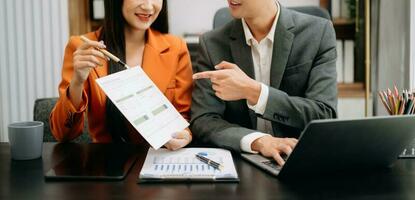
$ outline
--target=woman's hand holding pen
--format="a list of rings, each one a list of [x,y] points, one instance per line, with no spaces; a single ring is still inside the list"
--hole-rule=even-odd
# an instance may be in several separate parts
[[[105,55],[97,49],[106,48],[106,47],[102,42],[92,41],[87,41],[82,44],[73,54],[73,65],[74,71],[72,79],[70,85],[69,94],[70,92],[70,98],[74,106],[78,108],[82,101],[82,97],[83,85],[87,78],[91,69],[103,65],[102,61],[107,59]]]
[[[101,42],[93,41],[87,41],[82,44],[73,54],[73,62],[74,72],[73,79],[72,79],[76,84],[81,85],[84,83],[87,78],[89,74],[90,69],[98,66],[102,66],[103,64],[101,59],[105,60],[107,59],[103,53],[96,49],[105,48],[107,47]]]

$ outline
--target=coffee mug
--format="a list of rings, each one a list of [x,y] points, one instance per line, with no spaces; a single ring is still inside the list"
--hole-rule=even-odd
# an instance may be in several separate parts
[[[42,154],[43,136],[44,123],[37,121],[29,121],[27,122],[21,122],[13,123],[8,125],[8,133],[10,145],[12,160],[29,160],[33,159],[40,158]]]

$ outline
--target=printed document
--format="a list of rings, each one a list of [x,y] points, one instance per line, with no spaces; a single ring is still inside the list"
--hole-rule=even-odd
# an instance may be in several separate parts
[[[189,124],[181,115],[152,81],[142,69],[141,67],[134,67],[97,79],[96,81],[108,97],[126,118],[143,137],[154,149],[158,149],[171,139],[174,133],[184,130]]]

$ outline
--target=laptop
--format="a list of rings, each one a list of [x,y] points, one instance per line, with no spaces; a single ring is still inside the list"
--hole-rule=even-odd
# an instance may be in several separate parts
[[[287,157],[285,165],[281,167],[273,160],[257,154],[240,154],[244,159],[262,169],[280,178],[300,176],[306,176],[348,171],[359,171],[367,169],[391,167],[406,146],[412,142],[415,137],[415,115],[401,116],[375,117],[361,119],[343,120],[336,119],[324,120],[316,120],[309,123],[301,134],[298,142],[291,155]]]
[[[399,156],[400,159],[415,159],[415,140],[413,140],[402,152]]]
[[[124,179],[136,161],[138,156],[134,145],[126,144],[91,144],[69,143],[59,143],[54,146],[51,157],[52,159],[52,163],[56,163],[44,175],[45,179],[49,181],[64,180],[120,180]]]

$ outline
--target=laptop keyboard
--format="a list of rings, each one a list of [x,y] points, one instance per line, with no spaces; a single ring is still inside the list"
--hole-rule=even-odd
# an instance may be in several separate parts
[[[399,158],[415,158],[415,140],[406,148],[405,148],[401,154],[400,156],[399,154]]]
[[[399,158],[415,158],[415,146],[413,146],[405,148],[401,154],[400,156],[399,154]]]
[[[277,162],[273,160],[269,160],[271,161],[267,161],[261,162],[264,164],[274,169],[279,170],[282,168],[277,164]]]

